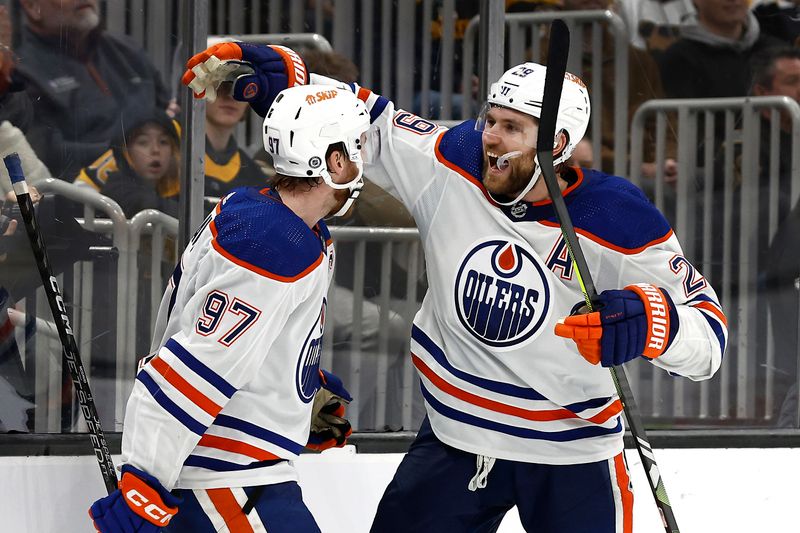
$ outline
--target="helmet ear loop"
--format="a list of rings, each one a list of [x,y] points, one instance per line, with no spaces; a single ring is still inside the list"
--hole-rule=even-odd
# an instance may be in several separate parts
[[[559,154],[555,155],[553,163],[554,167],[558,167],[558,165],[564,163],[571,157],[574,146],[571,145],[569,133],[567,130],[563,129],[557,133],[556,138],[557,140],[563,134],[565,139],[564,144]]]

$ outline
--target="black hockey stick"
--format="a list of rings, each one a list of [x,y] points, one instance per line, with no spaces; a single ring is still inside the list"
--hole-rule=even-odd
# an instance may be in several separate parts
[[[106,488],[109,494],[117,489],[117,479],[111,456],[102,430],[94,401],[79,354],[66,311],[65,305],[51,267],[42,235],[35,216],[34,207],[30,197],[18,154],[12,153],[4,157],[4,162],[9,174],[17,199],[30,243],[59,335],[63,350],[63,359],[69,369],[79,404],[88,428],[94,452],[100,467]]]
[[[569,51],[570,37],[568,28],[563,20],[556,19],[551,23],[544,93],[537,140],[537,157],[557,218],[577,275],[588,309],[592,310],[597,293],[559,186],[553,163],[553,150],[558,111]],[[610,367],[611,375],[626,416],[627,421],[667,533],[679,533],[677,523],[636,403],[623,366]]]

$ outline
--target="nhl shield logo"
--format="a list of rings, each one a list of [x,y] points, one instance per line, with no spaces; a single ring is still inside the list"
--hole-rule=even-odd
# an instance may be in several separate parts
[[[520,218],[524,217],[527,212],[528,208],[527,204],[523,202],[517,202],[510,210],[511,214],[516,218]]]
[[[539,335],[551,308],[551,293],[544,268],[523,245],[500,238],[476,243],[466,254],[461,263],[455,282],[455,300],[456,312],[462,325],[471,335],[487,345],[497,348],[515,348]]]
[[[326,311],[326,300],[323,300],[322,308],[317,320],[306,338],[300,353],[297,366],[295,382],[299,398],[305,403],[309,403],[314,397],[316,392],[319,388],[319,366],[322,350],[322,341]]]

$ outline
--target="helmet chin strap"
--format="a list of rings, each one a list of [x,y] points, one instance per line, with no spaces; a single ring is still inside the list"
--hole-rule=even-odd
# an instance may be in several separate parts
[[[493,195],[489,193],[493,200],[500,205],[507,206],[512,206],[518,203],[535,185],[537,183],[541,173],[538,161],[538,156],[535,155],[533,161],[535,165],[535,168],[530,180],[524,189],[517,195],[515,199],[509,202],[504,202],[499,200]],[[498,168],[503,169],[509,165],[509,160],[523,154],[519,151],[514,151],[505,154],[499,157],[497,163]]]
[[[357,187],[351,190],[350,195],[341,208],[335,213],[325,218],[330,218],[342,216],[346,214],[360,194],[363,187],[363,179],[359,178]]]

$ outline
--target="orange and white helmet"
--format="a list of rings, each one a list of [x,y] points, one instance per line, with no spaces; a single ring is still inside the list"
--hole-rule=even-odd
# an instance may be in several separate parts
[[[325,183],[335,189],[348,189],[351,194],[347,202],[334,216],[340,216],[347,211],[358,196],[363,186],[363,162],[361,154],[361,136],[370,127],[370,117],[366,107],[350,90],[332,86],[306,85],[286,89],[279,93],[266,115],[264,122],[264,147],[273,159],[273,164],[277,172],[285,176],[304,177],[322,177]],[[330,146],[342,142],[348,157],[358,168],[358,175],[350,182],[342,184],[333,182],[326,163],[326,154]]]

